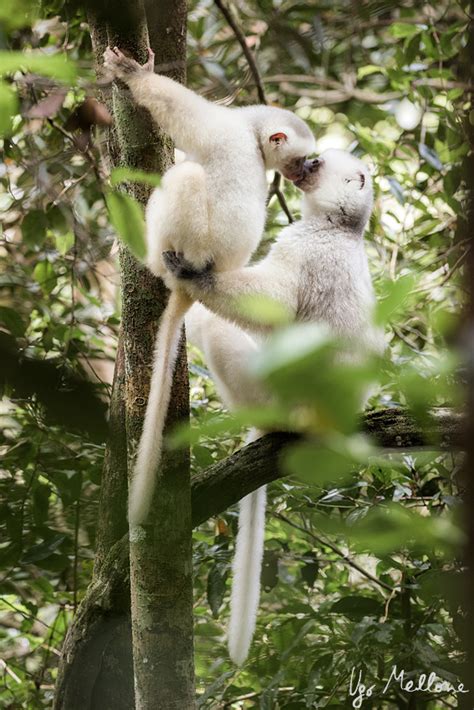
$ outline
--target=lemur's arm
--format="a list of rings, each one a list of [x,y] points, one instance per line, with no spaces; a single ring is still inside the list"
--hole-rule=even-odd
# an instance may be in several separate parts
[[[143,66],[114,47],[106,49],[104,53],[104,66],[114,78],[120,79],[128,85],[136,102],[148,110],[160,128],[172,138],[178,148],[198,156],[202,151],[207,154],[209,145],[214,143],[219,134],[224,129],[226,109],[212,103],[170,78],[154,73],[154,52],[148,49],[148,60]]]
[[[272,259],[271,254],[255,265],[218,273],[214,272],[211,264],[201,271],[196,270],[182,255],[171,252],[163,252],[163,258],[166,266],[176,279],[178,284],[194,299],[201,302],[210,310],[218,315],[236,323],[243,328],[267,333],[272,327],[257,321],[243,311],[242,305],[239,299],[243,296],[265,296],[283,304],[291,319],[297,314],[297,282],[292,271],[276,259]]]

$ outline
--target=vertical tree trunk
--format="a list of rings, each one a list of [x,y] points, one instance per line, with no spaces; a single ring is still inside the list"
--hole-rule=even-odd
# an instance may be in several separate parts
[[[466,172],[465,176],[469,192],[466,231],[459,236],[469,240],[470,246],[468,253],[466,274],[469,299],[463,323],[462,335],[467,375],[467,421],[465,442],[466,456],[464,467],[464,475],[466,487],[465,522],[467,537],[465,547],[465,562],[467,569],[467,580],[465,598],[465,605],[467,613],[467,622],[465,632],[467,659],[464,676],[465,686],[471,693],[461,695],[459,706],[464,710],[473,708],[474,676],[474,472],[474,358],[473,354],[474,332],[474,154],[474,127],[471,120],[466,120],[466,127],[471,153],[466,157],[465,166]],[[471,23],[469,40],[461,78],[472,86],[474,81],[474,27]],[[471,2],[471,12],[474,7]]]
[[[167,300],[165,287],[123,249],[121,253],[123,319],[115,372],[110,421],[111,435],[103,472],[94,577],[67,636],[59,669],[54,707],[58,710],[117,709],[129,710],[134,707],[130,620],[130,606],[126,508],[127,494],[127,459],[135,449],[141,429],[148,392],[152,350],[158,322]],[[133,544],[132,561],[135,657],[139,708],[189,708],[194,702],[192,638],[191,519],[188,456],[186,452],[165,455],[163,476],[143,539]],[[132,104],[126,93],[114,90],[111,105],[116,123],[108,149],[112,165],[123,165],[162,173],[172,161],[172,146],[153,124],[148,114]],[[148,36],[145,12],[141,0],[130,2],[105,0],[92,3],[89,16],[96,60],[99,67],[107,43],[123,47],[141,62],[145,61]],[[156,55],[157,69],[179,80],[184,80],[186,36],[186,5],[184,1],[170,2],[155,0],[150,6],[149,19],[153,21],[151,43]],[[188,415],[188,384],[185,351],[182,346],[177,364],[168,424]],[[130,186],[131,193],[143,203],[149,192],[142,186]]]

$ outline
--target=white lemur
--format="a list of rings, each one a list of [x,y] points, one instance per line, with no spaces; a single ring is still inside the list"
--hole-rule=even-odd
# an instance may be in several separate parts
[[[246,264],[261,239],[265,221],[267,185],[265,170],[277,170],[290,180],[302,177],[305,157],[314,151],[314,137],[305,122],[287,110],[265,106],[230,108],[213,104],[171,79],[153,73],[154,57],[150,49],[148,61],[143,67],[116,48],[105,51],[104,65],[114,77],[122,79],[129,87],[136,102],[148,109],[160,128],[173,139],[177,147],[186,153],[186,161],[167,170],[161,187],[154,191],[147,206],[147,266],[172,287],[162,260],[162,251],[182,252],[193,269],[201,270],[211,263],[216,272],[236,269]],[[153,494],[155,476],[161,456],[162,434],[169,402],[172,379],[182,321],[193,299],[182,290],[174,289],[162,318],[156,341],[150,393],[129,496],[129,523],[138,524],[145,520]]]
[[[239,406],[263,403],[268,396],[249,371],[248,363],[262,343],[266,328],[242,313],[238,306],[238,298],[243,294],[263,294],[284,303],[294,320],[326,323],[335,334],[353,342],[355,350],[382,352],[384,335],[371,324],[374,295],[363,239],[363,234],[371,213],[373,198],[370,174],[365,164],[345,151],[329,150],[306,166],[304,176],[295,182],[303,192],[302,220],[284,229],[273,245],[267,257],[251,266],[224,273],[216,273],[211,269],[193,271],[182,255],[166,254],[164,258],[168,268],[191,296],[206,306],[196,303],[187,315],[186,324],[189,339],[201,348],[225,404],[231,409]],[[260,591],[260,575],[263,550],[266,492],[264,487],[247,496],[240,503],[239,529],[233,566],[233,581],[228,639],[230,656],[239,666],[246,659],[254,632]]]

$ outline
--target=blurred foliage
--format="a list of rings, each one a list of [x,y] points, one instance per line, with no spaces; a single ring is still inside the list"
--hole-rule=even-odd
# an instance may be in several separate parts
[[[270,486],[261,610],[250,658],[242,670],[229,664],[224,643],[236,509],[195,531],[195,570],[197,671],[200,708],[302,708],[350,705],[349,686],[353,666],[366,686],[376,685],[371,707],[407,707],[407,698],[396,684],[380,695],[393,663],[412,674],[433,672],[456,685],[463,663],[462,565],[459,559],[459,455],[433,450],[383,455],[355,433],[357,400],[368,383],[378,382],[369,405],[375,408],[407,405],[421,418],[429,406],[458,403],[459,365],[449,347],[455,340],[459,310],[464,299],[462,274],[466,248],[462,161],[468,149],[464,121],[470,107],[463,69],[468,20],[467,2],[412,3],[247,1],[238,4],[237,18],[256,56],[268,102],[295,109],[314,128],[320,150],[330,147],[350,148],[373,166],[377,204],[366,241],[390,351],[382,361],[341,368],[331,362],[332,344],[310,329],[283,331],[266,353],[260,368],[280,403],[275,412],[244,413],[231,423],[196,352],[191,366],[193,422],[199,430],[192,449],[195,471],[228,455],[241,441],[242,423],[277,420],[309,433],[309,441],[287,453],[286,464],[291,477]],[[90,401],[108,401],[120,312],[112,228],[106,205],[108,117],[105,107],[90,99],[95,92],[90,37],[84,16],[64,0],[5,1],[0,8],[0,133],[3,137],[0,182],[2,285],[0,347],[14,365],[2,378],[1,423],[2,473],[1,640],[4,678],[0,698],[5,708],[50,708],[58,654],[69,621],[91,575],[105,432],[91,432]],[[257,101],[255,81],[232,31],[210,0],[191,1],[188,43],[188,84],[207,97],[229,105]],[[50,376],[63,408],[55,410],[42,387],[19,387],[14,375],[26,367]],[[411,707],[455,707],[453,693],[413,695]],[[274,196],[270,205],[266,242],[288,221]],[[108,198],[111,219],[117,231],[128,231],[127,206]],[[86,379],[95,385],[81,412],[72,385]],[[294,214],[298,215],[298,191],[285,184],[285,195]],[[111,180],[116,185],[130,176],[118,173]]]

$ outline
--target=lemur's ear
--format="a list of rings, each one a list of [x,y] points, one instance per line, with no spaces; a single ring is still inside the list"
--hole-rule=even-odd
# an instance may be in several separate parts
[[[351,188],[353,187],[354,189],[361,190],[365,187],[366,183],[366,177],[363,172],[359,171],[352,177],[345,178],[346,183],[350,184]]]
[[[279,132],[272,134],[269,139],[270,143],[275,146],[279,146],[280,145],[288,140],[288,136],[283,132]]]

